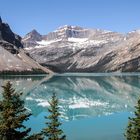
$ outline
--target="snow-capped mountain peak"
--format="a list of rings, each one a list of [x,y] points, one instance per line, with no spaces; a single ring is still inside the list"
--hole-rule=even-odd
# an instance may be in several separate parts
[[[82,48],[80,47],[85,47],[89,45],[97,45],[106,43],[110,41],[111,42],[115,42],[121,39],[122,37],[122,35],[114,32],[98,29],[90,29],[84,28],[77,26],[65,25],[60,27],[56,30],[47,34],[48,35],[43,35],[41,36],[38,32],[34,30],[26,35],[23,39],[23,41],[25,45],[25,47],[32,49],[32,47],[35,48],[35,47],[37,48],[48,47],[48,44],[50,47],[50,44],[59,44],[59,42],[66,42],[75,47]],[[65,44],[64,45],[65,47]]]

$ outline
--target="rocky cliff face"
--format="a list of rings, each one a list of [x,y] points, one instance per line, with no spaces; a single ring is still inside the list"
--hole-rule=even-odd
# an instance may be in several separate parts
[[[104,30],[96,29],[86,29],[81,27],[73,26],[66,26],[61,27],[54,31],[46,35],[43,35],[36,39],[36,37],[38,34],[36,31],[33,38],[29,36],[22,39],[26,43],[25,48],[28,52],[36,61],[45,66],[47,66],[57,72],[110,72],[114,71],[129,72],[133,72],[140,71],[139,64],[140,66],[140,58],[139,54],[140,50],[140,31],[134,31],[125,35],[114,32]],[[30,45],[30,41],[34,40],[34,45]]]
[[[12,31],[7,23],[3,23],[1,18],[0,23],[0,41],[4,41],[3,40],[12,44],[19,48],[23,48],[23,46],[21,42],[21,37],[18,35],[12,32]]]
[[[21,42],[21,38],[20,36],[13,33],[8,24],[2,22],[1,17],[0,20],[0,74],[1,72],[10,71],[20,72],[25,71],[29,71],[29,72],[33,70],[34,69],[42,69],[46,72],[49,72],[49,70],[47,71],[47,69],[43,69],[40,65],[31,58],[30,57],[25,54],[27,53],[23,50],[23,46]]]

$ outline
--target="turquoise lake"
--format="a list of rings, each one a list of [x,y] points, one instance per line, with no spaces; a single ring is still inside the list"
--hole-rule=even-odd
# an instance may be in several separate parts
[[[45,127],[44,123],[45,121],[44,116],[48,115],[47,109],[49,105],[48,102],[51,97],[53,92],[55,92],[59,100],[59,104],[61,115],[62,128],[67,137],[68,140],[125,140],[124,135],[125,130],[127,126],[128,121],[128,117],[133,116],[134,107],[136,104],[140,96],[140,74],[138,73],[112,74],[114,73],[106,74],[101,73],[95,74],[85,74],[69,73],[65,74],[60,74],[52,76],[41,75],[35,76],[0,76],[0,85],[3,85],[6,81],[10,80],[17,91],[23,91],[23,98],[25,101],[25,105],[28,110],[33,114],[28,122],[25,123],[27,126],[32,128],[32,133],[38,132]],[[0,88],[0,93],[2,92],[2,88]]]

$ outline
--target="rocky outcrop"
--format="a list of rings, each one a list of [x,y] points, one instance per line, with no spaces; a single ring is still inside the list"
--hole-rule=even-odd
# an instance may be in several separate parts
[[[4,40],[5,41],[17,47],[18,48],[23,48],[23,46],[21,42],[21,37],[20,36],[13,33],[8,24],[2,22],[2,21],[1,19],[0,26],[0,42]]]
[[[23,38],[23,42],[27,43],[34,39],[34,45],[27,44],[25,48],[33,59],[34,59],[41,64],[50,68],[57,72],[117,72],[115,71],[122,72],[135,72],[140,71],[139,62],[140,64],[140,57],[139,53],[140,43],[140,32],[139,30],[131,32],[126,35],[120,34],[120,33],[103,30],[97,29],[87,29],[75,26],[63,26],[52,32],[46,35],[43,35],[39,38],[42,40],[37,40],[30,37],[26,38],[27,37]]]

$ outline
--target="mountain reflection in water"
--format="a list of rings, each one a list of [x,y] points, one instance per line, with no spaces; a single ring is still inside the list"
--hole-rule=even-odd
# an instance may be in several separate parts
[[[94,76],[90,75],[86,76],[61,76],[57,75],[52,77],[37,76],[13,77],[0,77],[0,85],[3,85],[3,81],[9,80],[12,82],[17,91],[23,91],[23,98],[25,99],[26,107],[31,110],[34,116],[38,115],[42,112],[46,112],[46,107],[49,106],[48,102],[54,91],[59,99],[59,102],[62,119],[67,121],[80,119],[90,117],[109,115],[118,112],[130,112],[134,110],[134,106],[140,96],[140,80],[139,75],[132,76],[128,75],[122,76]]]

